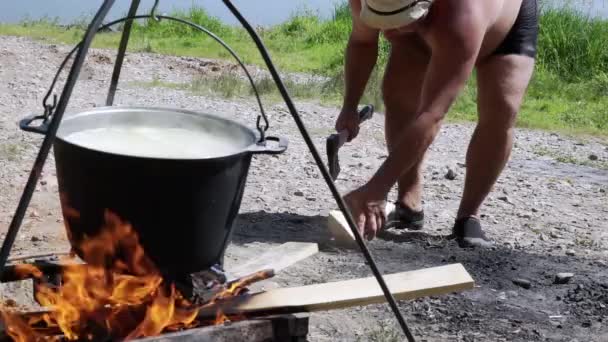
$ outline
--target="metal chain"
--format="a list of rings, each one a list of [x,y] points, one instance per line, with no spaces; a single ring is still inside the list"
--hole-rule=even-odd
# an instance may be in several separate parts
[[[57,96],[55,93],[53,96],[53,104],[44,103],[44,108],[43,121],[46,123],[53,113],[57,105]]]
[[[155,0],[155,1],[150,13],[150,17],[154,20],[158,22],[160,22],[161,18],[159,18],[156,14],[159,4],[160,0]]]
[[[74,55],[78,50],[81,47],[82,43],[80,43],[75,47],[74,47],[62,62],[59,69],[55,75],[48,91],[43,99],[42,104],[44,109],[44,113],[41,118],[46,122],[51,118],[57,105],[57,95],[52,93],[57,83],[61,73],[69,61]],[[49,104],[49,98],[53,95],[53,104]]]

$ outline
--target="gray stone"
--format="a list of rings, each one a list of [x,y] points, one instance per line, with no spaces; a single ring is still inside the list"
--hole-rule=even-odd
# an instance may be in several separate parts
[[[529,280],[521,278],[515,278],[517,279],[513,279],[513,283],[516,285],[525,289],[530,289],[531,287],[531,283]]]
[[[574,276],[574,274],[572,273],[559,273],[555,276],[554,283],[555,284],[567,284]]]
[[[577,253],[573,250],[571,249],[566,251],[566,255],[571,256],[575,256],[576,254]]]
[[[445,178],[449,180],[455,180],[457,176],[455,171],[450,168],[448,168],[448,170],[445,175]]]
[[[502,196],[497,198],[500,200],[508,203],[511,203],[510,199],[506,196]]]

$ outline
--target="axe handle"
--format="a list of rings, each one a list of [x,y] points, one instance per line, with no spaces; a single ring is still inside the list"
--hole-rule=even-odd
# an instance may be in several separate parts
[[[366,106],[362,108],[359,112],[359,120],[360,120],[359,124],[361,124],[370,119],[371,119],[374,113],[374,106],[372,105],[366,105]],[[343,146],[347,141],[349,136],[349,132],[347,130],[343,130],[339,132],[338,131],[339,137],[339,141],[338,146],[339,148]]]

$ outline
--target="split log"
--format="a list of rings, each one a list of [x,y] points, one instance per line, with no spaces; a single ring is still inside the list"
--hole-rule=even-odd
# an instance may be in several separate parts
[[[334,239],[335,243],[341,247],[346,248],[353,249],[358,248],[355,238],[348,223],[346,219],[340,210],[332,210],[329,214],[327,220],[327,227],[329,231]],[[388,202],[385,208],[385,214],[388,216],[391,212],[395,210],[395,204]]]
[[[313,243],[289,242],[283,244],[268,251],[257,258],[245,263],[238,265],[228,272],[228,279],[237,279],[261,270],[272,270],[276,273],[297,263],[319,252],[318,244]]]

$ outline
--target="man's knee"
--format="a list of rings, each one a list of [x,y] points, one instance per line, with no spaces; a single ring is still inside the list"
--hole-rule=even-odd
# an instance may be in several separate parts
[[[418,108],[420,97],[422,84],[415,82],[417,70],[395,70],[387,69],[385,77],[382,84],[382,96],[386,109],[387,113],[391,112],[400,113],[400,115],[415,115]]]
[[[478,124],[479,128],[489,133],[498,134],[502,134],[511,133],[516,125],[519,109],[518,107],[506,104],[496,109],[491,113],[486,113],[486,115],[480,116]]]
[[[513,92],[510,95],[507,91],[502,93],[490,94],[486,94],[486,98],[480,98],[481,103],[479,115],[479,124],[480,128],[498,133],[511,131],[514,127],[519,114],[522,101],[522,96],[517,92]]]
[[[382,96],[386,109],[387,113],[403,113],[402,114],[410,113],[414,115],[418,105],[418,93],[410,87],[400,84],[396,84],[385,78],[382,87]]]
[[[495,57],[481,66],[478,70],[479,118],[479,125],[483,128],[497,133],[504,132],[511,132],[516,123],[517,118],[531,77],[534,66],[534,60],[526,57],[511,55],[505,56]]]
[[[391,52],[385,73],[382,85],[382,95],[387,111],[403,112],[415,114],[417,109],[423,81],[425,76],[429,58],[428,52],[416,36],[404,36],[397,40],[393,41]]]

